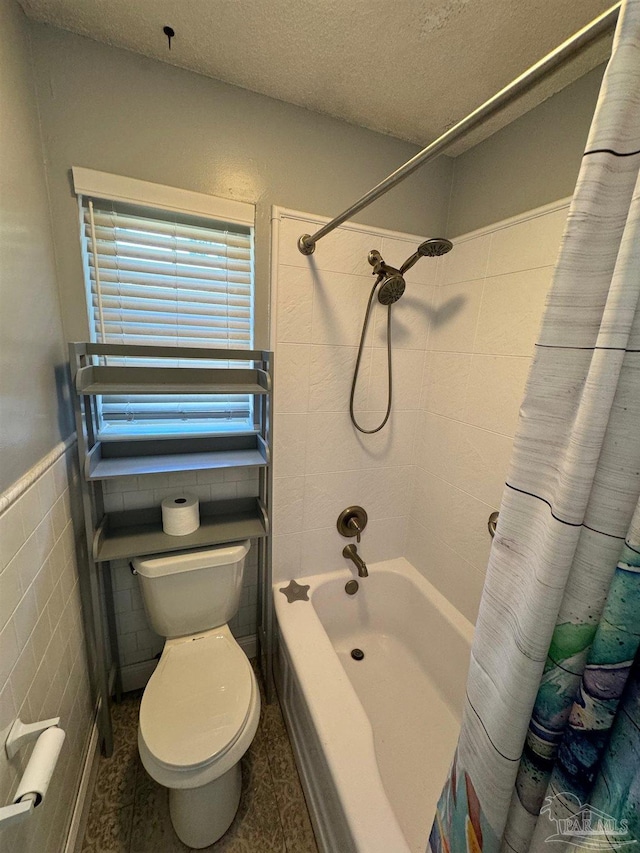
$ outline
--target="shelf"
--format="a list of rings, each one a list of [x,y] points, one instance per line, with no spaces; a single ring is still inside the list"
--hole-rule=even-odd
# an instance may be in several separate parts
[[[105,441],[98,442],[87,456],[85,464],[85,478],[90,481],[103,480],[127,476],[236,467],[265,466],[269,464],[268,448],[263,438],[256,433],[235,436],[193,437],[183,439],[160,439]]]
[[[92,356],[139,358],[160,358],[175,359],[177,350],[175,345],[124,344],[120,343],[109,344],[93,342],[73,342],[69,344],[72,362],[77,358]],[[266,350],[252,350],[239,348],[183,347],[179,346],[179,358],[204,360],[263,361],[268,360],[272,354]]]
[[[78,369],[76,376],[76,390],[80,395],[147,394],[247,394],[262,395],[270,392],[270,376],[263,369],[223,368],[139,367],[131,366],[102,366],[90,365]]]
[[[135,556],[196,548],[267,536],[267,527],[263,507],[257,498],[244,498],[220,502],[201,503],[201,524],[196,532],[182,536],[174,536],[163,533],[160,507],[107,514],[95,534],[93,545],[93,557],[96,562],[104,562],[119,559],[129,559]]]

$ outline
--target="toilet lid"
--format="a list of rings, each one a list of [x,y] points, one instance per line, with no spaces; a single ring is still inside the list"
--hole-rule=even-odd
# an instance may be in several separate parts
[[[148,749],[157,761],[164,766],[181,770],[196,769],[221,756],[233,745],[242,731],[249,713],[253,689],[253,680],[249,661],[238,645],[222,633],[195,637],[165,647],[161,659],[144,692],[140,710],[140,732]]]

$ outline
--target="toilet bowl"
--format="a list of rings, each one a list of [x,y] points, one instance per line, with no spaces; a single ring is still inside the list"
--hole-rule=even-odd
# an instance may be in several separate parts
[[[191,848],[206,847],[222,836],[233,820],[240,800],[240,760],[252,742],[258,725],[260,706],[258,685],[249,661],[226,626],[193,636],[167,640],[160,661],[145,690],[141,703],[138,736],[139,751],[143,765],[151,777],[170,790],[170,808],[173,825],[179,838]]]
[[[175,832],[185,845],[198,850],[217,841],[231,825],[239,804],[241,787],[240,761],[256,734],[260,711],[260,691],[251,664],[225,624],[203,629],[203,623],[231,617],[238,607],[243,567],[249,543],[237,545],[137,558],[133,562],[140,579],[145,608],[155,629],[162,628],[166,635],[182,631],[189,625],[199,627],[193,633],[167,637],[157,668],[145,688],[140,707],[138,745],[143,766],[152,778],[169,789],[170,813]],[[203,617],[203,600],[207,602],[208,615]]]

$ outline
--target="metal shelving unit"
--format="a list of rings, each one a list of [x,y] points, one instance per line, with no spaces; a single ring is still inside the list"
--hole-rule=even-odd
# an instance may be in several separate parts
[[[144,554],[206,546],[244,539],[257,539],[259,572],[258,629],[259,658],[269,701],[273,700],[273,617],[270,524],[272,485],[272,396],[273,354],[267,351],[139,346],[113,344],[73,343],[69,346],[82,485],[86,543],[90,561],[85,607],[90,617],[90,642],[95,648],[96,669],[95,678],[101,701],[99,722],[106,755],[112,752],[112,734],[109,705],[111,679],[115,674],[115,693],[120,694],[119,655],[109,567],[111,561]],[[182,394],[253,394],[254,429],[220,435],[168,437],[118,437],[101,435],[98,396],[105,394]],[[105,512],[104,483],[121,477],[231,467],[256,467],[260,476],[258,497],[201,503],[201,524],[197,531],[183,537],[169,536],[163,532],[160,506],[121,512]],[[136,360],[168,360],[168,367],[121,363]],[[238,368],[215,366],[229,361],[249,363],[247,367]],[[111,649],[112,669],[108,669],[108,643]],[[173,367],[177,358],[183,366]]]

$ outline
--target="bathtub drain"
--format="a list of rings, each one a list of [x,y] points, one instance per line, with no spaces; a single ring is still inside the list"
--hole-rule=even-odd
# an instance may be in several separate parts
[[[360,661],[365,657],[364,653],[361,649],[357,648],[356,648],[351,651],[351,656],[354,660],[359,661]]]

